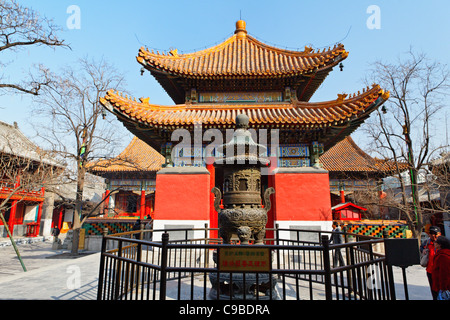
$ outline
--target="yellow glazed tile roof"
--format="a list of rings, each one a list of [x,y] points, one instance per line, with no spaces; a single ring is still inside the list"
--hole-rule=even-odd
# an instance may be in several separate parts
[[[316,51],[309,47],[305,47],[304,51],[283,50],[263,43],[247,34],[244,21],[240,20],[236,23],[235,34],[220,44],[204,50],[187,54],[178,54],[177,50],[172,50],[167,54],[155,53],[144,48],[140,48],[137,58],[138,62],[147,68],[189,78],[214,79],[231,76],[254,76],[261,77],[285,76],[314,73],[324,69],[332,68],[347,57],[348,53],[342,44],[320,51]]]
[[[292,102],[233,104],[204,103],[194,104],[182,104],[171,106],[164,106],[148,103],[148,99],[142,98],[138,101],[110,90],[100,101],[104,106],[117,115],[130,121],[155,128],[191,126],[200,123],[204,125],[219,126],[233,126],[237,114],[243,113],[249,116],[251,126],[271,126],[290,125],[312,127],[334,125],[355,119],[364,114],[373,103],[378,100],[378,106],[389,98],[389,93],[381,89],[379,85],[374,85],[370,88],[364,89],[363,92],[349,96],[345,94],[338,95],[338,99],[325,102],[302,102],[296,101]]]
[[[320,161],[325,169],[331,172],[391,172],[395,170],[395,163],[392,161],[385,161],[371,157],[358,146],[350,136],[347,136],[320,156]],[[401,170],[407,169],[406,163],[399,163]]]
[[[164,162],[164,157],[149,145],[136,137],[134,137],[129,145],[115,158],[106,160],[102,160],[95,163],[90,163],[91,170],[98,173],[103,172],[109,172],[152,171],[158,171]]]

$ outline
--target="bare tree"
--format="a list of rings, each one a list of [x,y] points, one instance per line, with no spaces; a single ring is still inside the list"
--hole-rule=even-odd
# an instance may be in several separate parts
[[[429,168],[432,174],[432,179],[431,183],[432,183],[434,190],[439,190],[439,202],[433,202],[434,207],[433,209],[442,213],[443,220],[450,220],[450,152],[444,152],[439,155],[439,157],[430,162]]]
[[[373,143],[373,151],[378,153],[382,158],[392,160],[398,164],[402,162],[407,164],[409,181],[405,181],[401,174],[401,167],[397,166],[395,175],[401,187],[402,193],[402,204],[401,209],[405,215],[414,237],[419,237],[424,224],[423,212],[419,197],[419,172],[426,168],[428,162],[434,151],[440,149],[436,143],[439,133],[434,130],[440,119],[439,117],[445,104],[446,91],[449,87],[449,72],[446,66],[428,59],[425,54],[418,54],[410,50],[406,59],[401,59],[396,63],[388,63],[381,61],[376,61],[372,66],[371,80],[375,79],[384,88],[390,91],[390,98],[382,110],[377,110],[374,117],[369,120],[366,129]],[[407,189],[407,185],[411,185],[411,193]],[[408,201],[411,196],[412,202]]]
[[[58,34],[62,29],[54,24],[52,20],[43,17],[33,10],[22,6],[13,0],[0,0],[0,52],[3,53],[8,51],[15,52],[30,46],[68,47],[59,37]],[[31,79],[20,83],[9,83],[4,75],[0,75],[0,90],[12,90],[24,93],[35,95],[39,94],[40,89],[50,81],[44,68],[40,68],[39,76],[31,76]],[[0,61],[0,65],[3,69],[8,64],[4,61]]]
[[[39,129],[38,135],[46,141],[57,154],[69,164],[73,177],[77,184],[76,197],[76,208],[73,219],[73,240],[72,253],[76,254],[78,249],[79,232],[82,226],[82,212],[83,192],[86,174],[90,170],[88,164],[101,158],[107,158],[115,152],[116,143],[120,138],[121,131],[113,123],[114,119],[107,117],[99,100],[109,89],[117,89],[123,85],[123,76],[118,73],[115,68],[103,60],[99,61],[92,61],[86,58],[79,61],[77,66],[66,68],[59,74],[51,74],[52,82],[41,89],[40,95],[35,98],[35,114],[39,114],[45,120],[37,125]]]

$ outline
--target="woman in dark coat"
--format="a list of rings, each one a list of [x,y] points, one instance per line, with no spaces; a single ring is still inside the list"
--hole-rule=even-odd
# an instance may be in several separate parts
[[[450,240],[443,236],[440,236],[435,240],[436,254],[434,257],[432,275],[432,290],[436,292],[450,290]]]

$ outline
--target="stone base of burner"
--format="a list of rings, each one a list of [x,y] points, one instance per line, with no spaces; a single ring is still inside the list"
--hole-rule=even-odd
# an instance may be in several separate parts
[[[276,288],[277,281],[273,275],[266,273],[210,273],[209,277],[212,287],[209,293],[209,298],[215,300],[258,300],[278,300],[278,294]]]

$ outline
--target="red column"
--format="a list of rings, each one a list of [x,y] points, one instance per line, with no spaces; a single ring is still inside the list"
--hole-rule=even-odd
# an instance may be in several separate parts
[[[140,218],[141,220],[144,219],[145,211],[145,189],[142,189],[141,192],[140,210]]]
[[[210,228],[218,228],[218,212],[215,210],[214,205],[215,196],[214,195],[211,191],[215,186],[215,176],[214,157],[207,159],[206,169],[209,171],[210,175],[210,186],[209,190],[210,194]],[[210,238],[218,238],[218,230],[211,230],[210,233]]]
[[[154,201],[152,197],[154,196],[150,195],[149,195],[147,200],[146,198],[146,215],[151,217],[153,220],[153,205]]]
[[[15,222],[15,218],[17,210],[17,205],[18,201],[17,200],[13,200],[12,203],[12,205],[10,209],[10,215],[8,223],[8,225],[11,235],[13,235],[13,230]],[[17,176],[14,186],[15,191],[20,185],[20,178],[21,177]]]
[[[105,193],[103,196],[103,199],[105,199],[105,202],[103,202],[103,215],[109,216],[109,196],[111,192],[111,190],[107,189],[106,188]]]
[[[36,236],[40,235],[39,234],[40,227],[41,221],[42,210],[43,206],[43,202],[40,202],[38,206],[38,209],[37,224],[34,234]]]
[[[271,209],[267,214],[267,221],[266,228],[274,228],[275,215],[276,209],[275,198],[273,195],[271,198]],[[275,186],[274,179],[273,170],[277,168],[277,164],[278,158],[276,157],[270,157],[270,164],[268,180],[268,189],[269,187],[273,187]],[[274,234],[275,235],[273,230],[267,230],[266,233],[266,238],[274,238]],[[269,242],[268,244],[273,244],[273,242]]]
[[[106,190],[105,193],[106,200],[105,201],[106,215],[110,216],[109,215],[109,195],[111,192],[110,190]]]
[[[345,197],[344,190],[340,190],[340,195],[341,203],[345,203]]]
[[[58,222],[56,227],[60,230],[62,229],[63,216],[64,208],[62,205],[59,210],[58,216],[59,214],[58,221]]]
[[[12,205],[10,209],[10,214],[9,218],[8,225],[11,235],[13,235],[13,230],[15,222],[15,218],[17,210],[17,205],[18,201],[17,200],[13,200],[15,201],[12,201]]]
[[[37,224],[35,234],[36,236],[39,235],[40,226],[41,222],[42,211],[43,207],[43,201],[39,203],[38,209]],[[43,198],[45,195],[45,189],[43,186],[41,189],[41,194]]]

